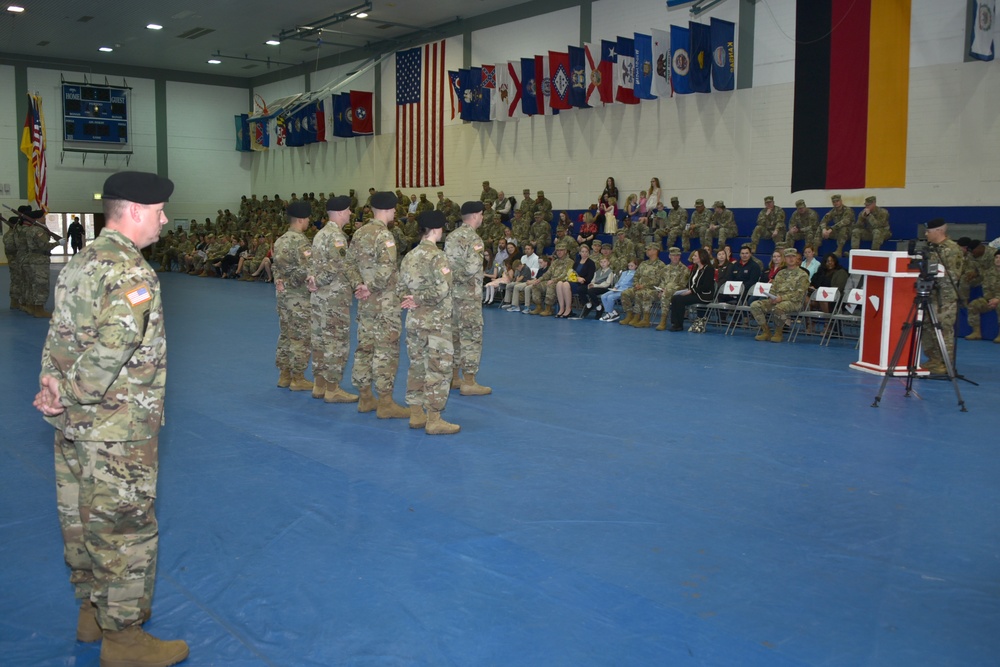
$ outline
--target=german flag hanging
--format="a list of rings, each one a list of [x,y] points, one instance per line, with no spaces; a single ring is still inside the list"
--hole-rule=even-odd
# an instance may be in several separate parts
[[[911,0],[797,0],[792,177],[791,190],[905,187]]]

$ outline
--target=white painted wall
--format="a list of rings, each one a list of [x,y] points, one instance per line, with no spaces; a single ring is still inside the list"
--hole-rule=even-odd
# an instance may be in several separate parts
[[[18,198],[21,175],[20,163],[17,158],[24,120],[23,116],[18,122],[16,107],[17,100],[13,94],[0,95],[0,153],[6,157],[0,163],[0,190],[7,184],[10,189],[9,193],[0,191],[0,203],[15,209],[26,202]],[[13,91],[15,86],[14,79],[14,68],[10,66],[0,66],[0,90]],[[0,263],[6,263],[6,256],[0,243]],[[10,217],[10,212],[0,208],[0,213],[6,218]]]

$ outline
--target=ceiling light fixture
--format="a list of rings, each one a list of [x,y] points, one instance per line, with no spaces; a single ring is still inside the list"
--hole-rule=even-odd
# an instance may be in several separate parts
[[[104,46],[100,47],[99,46],[99,51],[108,53],[113,52],[113,48]]]
[[[280,45],[282,43],[278,40],[272,39],[268,40],[264,43],[267,45],[274,46]]]
[[[222,61],[217,59],[210,59],[206,62],[209,64],[218,65],[216,64],[221,64]]]
[[[151,23],[146,26],[147,29],[154,30],[160,30],[164,27],[156,23]]]
[[[356,14],[356,18],[363,19],[368,17],[368,14],[364,12],[363,12]]]
[[[19,6],[15,5],[11,5],[7,7],[7,11],[13,13],[22,13],[25,11],[24,7]]]

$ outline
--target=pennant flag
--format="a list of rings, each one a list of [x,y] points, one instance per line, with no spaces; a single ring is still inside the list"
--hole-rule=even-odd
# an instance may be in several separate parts
[[[461,75],[459,71],[448,71],[450,99],[451,99],[451,120],[455,119],[457,113],[461,112],[461,96],[460,92],[461,80]]]
[[[503,121],[511,120],[523,117],[521,105],[520,63],[507,62],[496,65],[497,79],[496,101],[497,105],[497,119]]]
[[[553,110],[570,109],[574,106],[571,102],[570,97],[572,85],[570,58],[569,53],[549,51],[548,59],[549,63],[549,73],[551,88],[550,104]]]
[[[373,92],[353,91],[349,92],[351,104],[352,114],[352,129],[355,135],[371,135],[374,133],[373,124],[374,117],[373,106]]]
[[[20,150],[27,158],[27,192],[28,200],[35,202],[38,207],[48,213],[47,175],[47,167],[45,155],[46,144],[44,120],[41,97],[28,94],[29,104],[22,136]]]
[[[444,148],[443,144],[444,110],[444,89],[448,84],[444,67],[445,55],[445,41],[441,40],[423,46],[396,53],[396,187],[440,186],[444,184]]]
[[[671,61],[671,78],[672,90],[679,94],[691,94],[690,75],[691,63],[688,49],[689,45],[689,29],[678,26],[672,25],[670,35]]]
[[[613,66],[611,60],[605,60],[603,56],[603,41],[602,45],[590,44],[585,45],[586,65],[586,75],[588,84],[586,100],[588,105],[594,106],[599,103],[612,103],[614,95],[613,86]]]
[[[619,36],[617,40],[617,57],[615,71],[616,92],[615,97],[616,101],[626,104],[639,104],[639,99],[635,94],[635,48],[633,39]]]
[[[249,114],[234,115],[236,135],[236,142],[235,151],[248,152],[251,150],[250,145]]]
[[[689,49],[690,61],[690,72],[689,76],[691,92],[699,93],[711,93],[711,35],[710,26],[694,22],[689,22],[689,29],[690,45]]]
[[[484,99],[484,104],[487,108],[486,116],[488,120],[496,120],[497,116],[496,103],[496,84],[497,86],[496,65],[481,65],[481,94]]]
[[[521,78],[522,100],[522,110],[525,116],[530,116],[539,114],[538,100],[536,80],[536,71],[534,58],[521,58]]]
[[[735,89],[735,23],[715,18],[711,18],[710,26],[712,57],[712,82],[716,91],[730,91]]]
[[[586,55],[585,48],[579,47],[569,46],[568,51],[571,85],[569,93],[569,102],[572,107],[583,108],[589,108],[587,101],[588,79],[587,74]]]
[[[995,0],[974,0],[975,7],[973,31],[969,54],[973,58],[985,61],[992,61],[995,55],[994,38]]]
[[[792,190],[893,187],[905,187],[907,142],[911,0],[797,0],[794,104],[793,109]]]
[[[672,93],[670,78],[670,61],[669,36],[667,32],[659,29],[652,29],[652,33],[653,79],[653,92],[660,97],[669,97]]]
[[[635,32],[634,36],[635,56],[635,76],[634,89],[636,97],[643,100],[650,100],[658,98],[653,92],[654,76],[653,44],[651,36]]]
[[[334,110],[333,133],[335,137],[347,138],[355,136],[353,129],[353,115],[351,101],[351,96],[349,92],[344,92],[337,95],[333,96],[333,106]]]

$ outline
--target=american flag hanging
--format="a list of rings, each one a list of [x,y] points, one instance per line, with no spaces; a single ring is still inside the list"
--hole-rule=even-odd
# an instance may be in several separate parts
[[[444,92],[448,82],[444,66],[445,42],[440,41],[396,53],[396,187],[417,187],[440,186],[444,184],[443,142],[444,114]]]
[[[45,157],[45,150],[46,146],[44,118],[41,107],[41,96],[29,95],[29,105],[20,148],[28,160],[27,170],[28,196],[29,201],[34,201],[39,208],[48,212],[47,177],[47,167]]]

